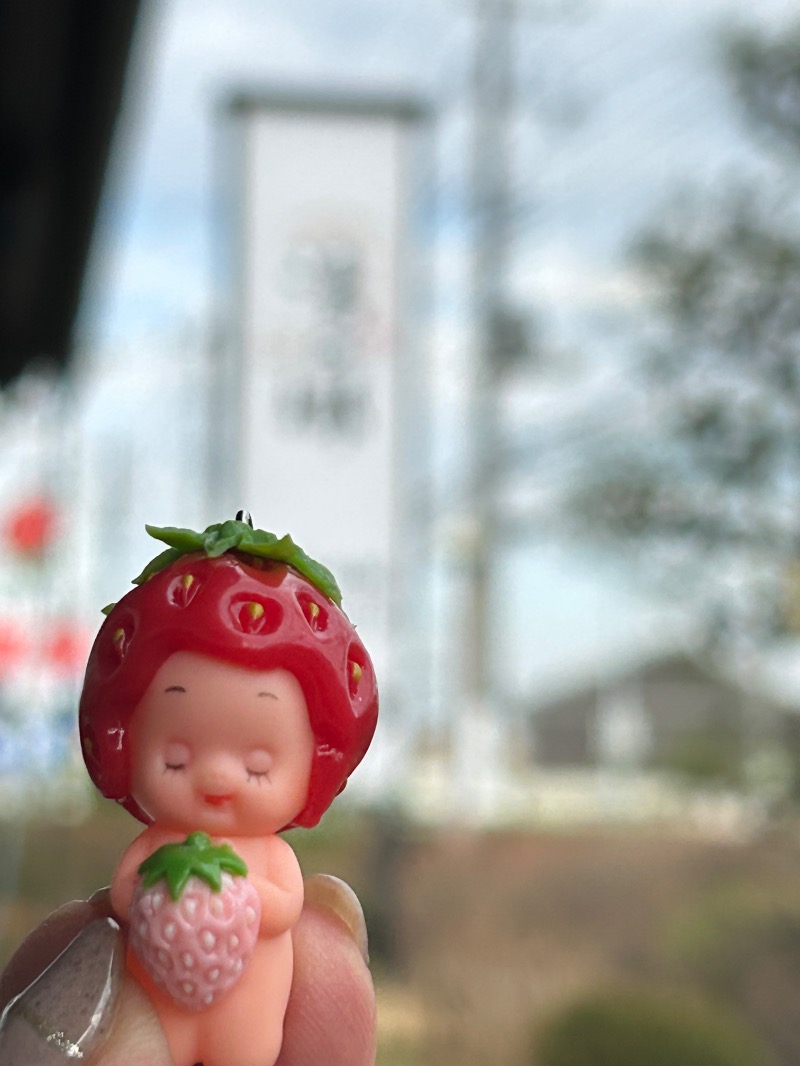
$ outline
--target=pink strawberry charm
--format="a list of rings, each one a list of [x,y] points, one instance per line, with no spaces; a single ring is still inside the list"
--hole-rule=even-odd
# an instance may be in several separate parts
[[[252,954],[259,930],[260,900],[256,889],[247,879],[247,866],[228,844],[215,845],[205,832],[192,832],[183,843],[167,844],[156,850],[138,869],[141,879],[130,908],[130,943],[151,978],[185,1009],[200,1012],[213,1004],[236,984]]]

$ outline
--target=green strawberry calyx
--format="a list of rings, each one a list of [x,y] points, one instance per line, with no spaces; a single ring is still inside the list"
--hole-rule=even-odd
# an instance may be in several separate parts
[[[247,876],[248,869],[245,863],[229,844],[213,844],[209,835],[201,831],[190,833],[185,841],[163,845],[154,852],[138,867],[143,889],[149,889],[163,879],[166,883],[173,901],[178,901],[189,880],[193,876],[200,878],[216,893],[222,890],[222,873],[228,873],[234,876]]]
[[[149,535],[167,544],[168,548],[149,562],[140,575],[132,581],[138,586],[188,553],[202,551],[209,558],[216,558],[230,551],[259,560],[271,560],[291,566],[340,608],[342,598],[340,589],[331,571],[305,553],[288,534],[280,537],[273,533],[254,528],[248,523],[237,519],[211,525],[201,532],[185,528],[144,526]],[[106,615],[113,609],[114,603],[102,610]]]

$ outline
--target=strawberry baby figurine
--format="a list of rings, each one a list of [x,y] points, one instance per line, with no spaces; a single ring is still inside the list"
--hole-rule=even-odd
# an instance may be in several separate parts
[[[366,752],[376,725],[378,699],[372,664],[351,623],[340,608],[341,596],[332,575],[286,538],[257,530],[237,518],[199,532],[147,527],[150,534],[170,546],[148,565],[129,593],[110,609],[90,654],[80,706],[80,729],[85,761],[93,781],[104,795],[117,801],[148,826],[125,852],[112,881],[112,905],[129,930],[128,968],[152,1000],[162,1022],[176,1066],[272,1066],[279,1054],[292,973],[291,931],[303,904],[302,876],[294,853],[278,833],[292,826],[315,826]]]

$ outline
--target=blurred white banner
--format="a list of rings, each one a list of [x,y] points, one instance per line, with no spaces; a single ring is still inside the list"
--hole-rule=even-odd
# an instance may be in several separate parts
[[[238,303],[233,324],[235,379],[222,384],[229,401],[218,409],[223,433],[228,435],[237,466],[219,470],[217,495],[231,513],[240,506],[251,511],[256,526],[291,535],[303,548],[332,569],[344,591],[344,609],[358,626],[384,677],[393,641],[392,597],[395,544],[403,529],[400,433],[408,433],[408,394],[414,372],[408,361],[405,300],[408,240],[410,144],[423,113],[407,101],[272,96],[236,96],[227,113],[233,148],[231,189],[238,185],[232,282]]]

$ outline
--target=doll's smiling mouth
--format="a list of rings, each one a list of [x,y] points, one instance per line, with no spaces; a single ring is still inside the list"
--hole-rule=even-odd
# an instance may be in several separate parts
[[[234,794],[225,794],[221,795],[205,794],[203,797],[204,802],[208,805],[216,807],[221,806],[232,801],[234,798]]]

